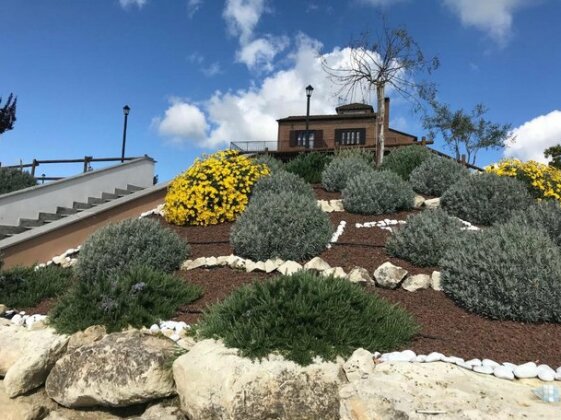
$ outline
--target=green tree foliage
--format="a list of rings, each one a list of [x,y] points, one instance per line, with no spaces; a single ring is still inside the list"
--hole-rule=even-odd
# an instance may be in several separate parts
[[[424,128],[430,130],[431,137],[435,137],[439,132],[448,147],[453,149],[457,161],[461,160],[461,155],[465,152],[468,163],[475,164],[478,152],[483,149],[498,149],[504,147],[509,141],[513,141],[514,137],[510,134],[511,124],[498,124],[485,119],[484,116],[488,110],[483,104],[477,104],[472,111],[468,113],[462,109],[452,110],[448,104],[440,103],[433,99],[429,101],[432,108],[433,114],[424,118],[423,123]]]
[[[13,129],[13,126],[16,120],[16,110],[17,98],[14,98],[13,94],[10,94],[7,101],[3,107],[0,107],[0,134]],[[2,98],[0,96],[0,106],[2,102]]]
[[[557,145],[549,147],[544,152],[544,157],[549,158],[553,159],[549,162],[549,165],[558,169],[561,169],[561,144],[557,144]]]

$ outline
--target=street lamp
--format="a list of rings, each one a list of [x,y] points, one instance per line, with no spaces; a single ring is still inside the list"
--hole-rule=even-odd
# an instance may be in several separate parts
[[[314,89],[311,85],[309,85],[304,89],[306,90],[307,102],[306,124],[306,146],[308,146],[309,142],[309,122],[310,104],[310,100],[312,93]]]
[[[122,147],[121,160],[122,164],[124,162],[125,152],[126,137],[128,116],[130,111],[130,107],[127,105],[123,106],[124,122],[123,136]]]

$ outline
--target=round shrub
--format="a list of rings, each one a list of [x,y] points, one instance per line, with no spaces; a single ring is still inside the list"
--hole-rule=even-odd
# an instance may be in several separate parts
[[[171,275],[142,266],[136,266],[120,272],[115,272],[105,276],[101,276],[96,283],[77,282],[59,301],[49,314],[49,321],[60,333],[71,334],[93,325],[104,325],[109,332],[118,331],[130,327],[140,328],[156,323],[160,320],[172,317],[180,306],[188,304],[200,297],[202,293],[200,287],[188,283]]]
[[[475,224],[487,225],[508,220],[514,210],[527,208],[531,203],[531,199],[523,184],[516,179],[503,177],[489,173],[482,173],[466,177],[454,184],[442,195],[440,203],[447,212],[460,218]]]
[[[291,192],[295,194],[305,195],[311,198],[314,198],[314,193],[312,187],[299,176],[295,174],[284,171],[279,171],[268,176],[262,177],[254,186],[252,194],[253,197],[268,192],[278,194],[282,192]]]
[[[373,351],[384,351],[396,350],[409,342],[418,329],[411,316],[402,309],[387,302],[376,295],[363,291],[361,287],[339,278],[324,278],[302,270],[291,276],[280,276],[266,282],[247,285],[237,289],[222,302],[211,307],[198,325],[198,335],[207,338],[222,338],[226,346],[240,349],[242,355],[254,358],[262,358],[273,352],[277,352],[287,358],[303,365],[311,363],[314,357],[319,356],[325,360],[333,360],[339,355],[347,358],[356,349],[361,347]]]
[[[277,257],[287,260],[303,260],[317,255],[325,249],[331,237],[333,230],[329,217],[318,207],[315,200],[307,196],[286,192],[277,193],[264,193],[253,197],[245,211],[233,225],[230,236],[230,240],[236,255],[256,261],[261,261]]]
[[[295,158],[287,162],[284,167],[286,171],[299,175],[307,182],[311,184],[316,184],[321,182],[321,175],[324,168],[332,159],[332,156],[325,153],[313,152],[301,153]]]
[[[406,224],[395,231],[389,238],[386,243],[386,249],[390,255],[402,258],[409,261],[418,266],[437,266],[446,251],[452,244],[455,237],[463,233],[462,229],[463,225],[461,221],[448,215],[441,209],[431,209],[409,217]]]
[[[544,231],[523,225],[508,223],[465,235],[455,246],[451,246],[441,260],[442,274],[442,285],[445,292],[461,306],[473,312],[492,318],[528,322],[561,322],[561,251],[547,235]]]
[[[385,155],[381,169],[384,170],[388,170],[397,173],[403,180],[409,180],[412,171],[423,162],[434,155],[425,146],[413,145],[411,146],[401,147],[394,150],[386,156]]]
[[[402,179],[395,173],[388,171],[372,171],[368,172],[364,172],[354,177],[349,180],[346,187],[342,192],[343,206],[345,210],[352,213],[365,214],[377,214],[390,213],[402,210],[407,210],[412,208],[415,194],[408,183]]]
[[[30,187],[35,186],[37,183],[35,179],[31,174],[27,172],[14,169],[4,168],[0,168],[0,194],[5,194]]]
[[[128,267],[141,264],[165,272],[171,272],[178,268],[188,255],[190,251],[188,244],[170,229],[165,227],[159,222],[152,219],[143,218],[125,220],[118,223],[108,225],[100,229],[90,236],[82,246],[75,269],[77,274],[82,281],[97,280],[100,274],[122,270]]]
[[[193,165],[185,172],[174,179],[169,186],[165,199],[165,219],[170,223],[178,225],[209,225],[232,221],[245,209],[253,186],[260,177],[269,174],[269,169],[266,165],[257,163],[233,150],[226,150],[211,155],[202,160],[196,159]]]
[[[494,173],[501,176],[512,177],[517,179],[524,183],[530,193],[534,198],[553,199],[561,201],[561,170],[555,167],[533,161],[523,162],[516,159],[507,159],[484,169],[488,172]]]
[[[418,193],[427,195],[440,197],[448,188],[460,179],[470,176],[469,170],[461,164],[453,160],[434,156],[424,161],[412,171],[409,180],[412,187]]]
[[[510,221],[512,223],[530,226],[536,228],[540,228],[547,232],[551,239],[559,246],[561,246],[561,206],[559,202],[552,200],[537,201],[531,205],[526,209],[513,212]]]
[[[266,165],[271,173],[276,173],[284,170],[283,162],[275,158],[269,154],[259,154],[252,159],[258,164],[262,164]]]
[[[357,156],[350,156],[348,157],[334,158],[325,168],[322,173],[322,186],[328,191],[342,191],[346,186],[349,179],[363,172],[373,172],[374,170],[371,164],[368,163],[363,157]]]

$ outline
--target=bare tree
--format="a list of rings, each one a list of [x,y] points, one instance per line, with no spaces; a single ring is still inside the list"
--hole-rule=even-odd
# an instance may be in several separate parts
[[[6,131],[13,129],[13,125],[16,120],[16,108],[17,98],[13,98],[13,94],[10,94],[6,103],[3,107],[0,108],[0,135]],[[0,96],[0,105],[3,99]]]
[[[398,93],[412,102],[418,110],[421,106],[422,100],[434,98],[435,88],[432,83],[416,80],[412,77],[425,71],[429,74],[440,65],[437,56],[427,59],[416,42],[403,27],[389,28],[387,25],[383,17],[380,31],[372,42],[370,34],[365,33],[357,40],[351,42],[349,62],[341,67],[330,67],[324,58],[322,64],[323,68],[327,73],[331,81],[341,87],[337,94],[351,99],[358,91],[364,95],[365,91],[376,92],[377,102],[377,127],[376,166],[381,166],[383,159],[385,138],[384,133],[385,105],[384,101],[386,87],[391,87]]]

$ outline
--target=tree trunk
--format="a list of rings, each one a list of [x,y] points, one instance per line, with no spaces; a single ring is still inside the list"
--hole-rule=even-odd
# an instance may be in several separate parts
[[[383,161],[385,142],[385,132],[384,128],[385,116],[385,85],[382,83],[377,85],[376,89],[377,93],[377,113],[376,117],[377,125],[376,155],[376,166],[379,167],[382,165]]]

